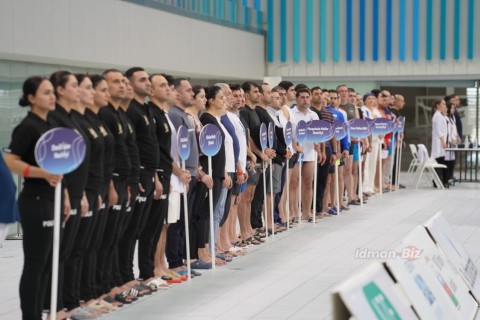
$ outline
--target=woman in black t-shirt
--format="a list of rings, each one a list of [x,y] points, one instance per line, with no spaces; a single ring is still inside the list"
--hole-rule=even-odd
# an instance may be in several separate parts
[[[51,270],[51,254],[53,239],[54,202],[54,188],[61,180],[63,176],[50,174],[44,170],[38,167],[35,157],[34,152],[37,141],[43,134],[55,126],[48,120],[48,112],[55,109],[55,98],[53,86],[48,79],[34,76],[27,79],[23,85],[23,95],[19,102],[22,107],[30,106],[31,110],[18,126],[14,129],[8,151],[5,157],[6,164],[13,173],[24,176],[25,180],[23,188],[18,200],[18,204],[23,232],[24,266],[20,282],[20,300],[23,319],[42,319],[42,313],[44,298],[47,294],[46,289]]]

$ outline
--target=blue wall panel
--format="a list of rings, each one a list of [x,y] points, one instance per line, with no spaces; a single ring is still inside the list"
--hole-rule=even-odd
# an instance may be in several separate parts
[[[373,6],[372,21],[373,25],[372,30],[372,57],[373,61],[378,61],[379,55],[378,49],[379,35],[379,21],[378,23],[379,15],[379,0],[373,0]]]
[[[268,0],[267,7],[267,56],[268,62],[273,62],[274,60],[274,39],[275,35],[274,28],[274,0]]]
[[[339,7],[339,0],[333,0],[332,24],[333,31],[332,38],[332,43],[333,61],[338,63],[339,59]]]
[[[346,0],[346,60],[348,61],[352,61],[352,25],[353,15],[352,0]]]
[[[314,29],[313,20],[313,0],[307,0],[306,3],[306,54],[306,58],[307,62],[312,62],[313,60],[313,27]]]
[[[469,0],[468,7],[468,36],[467,34],[468,42],[468,47],[467,45],[468,51],[468,59],[473,59],[474,57],[474,25],[475,17],[474,19],[475,13],[475,0]]]
[[[296,63],[300,61],[300,0],[294,0],[293,3],[293,59]]]
[[[405,55],[406,27],[406,0],[400,0],[399,3],[399,24],[398,28],[399,36],[399,58],[400,62],[405,60]]]
[[[327,15],[326,8],[326,0],[320,0],[320,4],[319,23],[319,38],[320,36],[319,43],[320,61],[325,63],[326,59],[327,48],[326,41],[326,19]]]
[[[433,0],[427,0],[427,7],[426,28],[426,59],[428,60],[432,60],[432,56],[433,36],[433,29],[432,31],[433,25]]]
[[[359,15],[359,60],[361,61],[365,61],[365,19],[364,19],[366,12],[366,5],[365,0],[360,0]]]
[[[457,60],[460,58],[460,16],[461,4],[461,0],[455,0],[454,7],[454,49],[453,56],[454,54],[454,59]]]
[[[445,61],[446,57],[446,40],[447,34],[446,36],[447,26],[447,0],[441,0],[440,7],[440,28],[439,32],[440,34],[440,59]]]
[[[392,0],[387,0],[386,3],[386,32],[385,36],[386,48],[386,60],[391,62],[392,58],[392,37],[393,39],[392,25],[393,21],[392,16]]]
[[[419,1],[421,0],[413,0],[412,29],[412,58],[414,61],[418,61],[419,57],[419,25],[420,20],[419,11],[420,11],[419,4],[420,6]]]
[[[287,58],[287,32],[286,28],[287,20],[287,1],[285,0],[281,0],[280,5],[281,3],[280,12],[280,33],[281,37],[280,41],[280,45],[281,53],[280,51],[281,62],[286,62]]]

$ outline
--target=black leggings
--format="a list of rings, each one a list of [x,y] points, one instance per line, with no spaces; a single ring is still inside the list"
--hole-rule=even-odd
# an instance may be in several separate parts
[[[135,247],[136,241],[143,230],[149,217],[151,202],[153,197],[154,185],[154,172],[150,172],[143,170],[140,173],[140,182],[144,190],[143,192],[139,192],[135,200],[135,206],[132,215],[125,232],[119,242],[119,266],[123,284],[134,280],[133,264]]]
[[[210,210],[208,197],[209,191],[205,184],[201,183],[197,183],[197,188],[194,206],[193,208],[199,208],[195,210],[199,213],[194,217],[196,224],[197,228],[197,248],[204,248],[207,243],[209,243],[209,236]],[[223,185],[223,179],[215,177],[213,177],[213,185],[212,192],[213,206],[212,210],[214,209],[219,198]]]
[[[54,199],[48,199],[32,194],[27,194],[23,192],[19,195],[18,204],[23,232],[24,265],[19,288],[22,317],[23,320],[38,320],[42,319],[42,312],[44,304],[44,298],[50,293],[47,292],[48,282],[51,278],[51,258],[53,238]]]
[[[84,260],[81,277],[80,290],[80,299],[86,301],[93,299],[101,295],[102,291],[98,285],[96,279],[97,253],[100,247],[105,229],[108,215],[108,185],[103,185],[100,194],[102,201],[102,206],[98,209],[92,234]]]
[[[90,243],[94,229],[98,219],[98,193],[86,190],[86,193],[89,206],[89,211],[86,216],[80,218],[80,224],[78,233],[74,243],[72,252],[65,264],[65,273],[63,291],[63,296],[64,306],[67,310],[71,310],[80,306],[80,284],[83,280],[81,277],[83,268],[89,268],[89,266],[84,266],[84,257],[86,256]]]
[[[185,237],[185,209],[183,197],[184,197],[182,193],[180,196],[180,218],[177,222],[170,225],[167,230],[167,242],[166,253],[169,269],[176,268],[183,266],[183,259],[186,258]],[[191,199],[195,191],[195,177],[192,177],[188,188],[187,199]],[[188,218],[189,226],[190,228],[190,221],[192,218],[191,205],[192,204],[188,203]],[[189,230],[189,235],[191,234],[190,229]]]
[[[159,178],[163,187],[164,193],[161,199],[157,200],[152,200],[146,225],[139,238],[138,247],[138,254],[139,276],[143,279],[148,279],[154,276],[154,258],[157,246],[163,226],[167,216],[168,210],[168,191],[170,188],[170,176],[166,176],[159,172],[158,173]]]
[[[114,287],[113,274],[113,259],[117,258],[116,253],[120,230],[122,223],[125,218],[125,206],[127,199],[127,187],[126,180],[116,177],[113,178],[116,191],[118,194],[118,200],[117,204],[109,208],[107,219],[102,241],[97,254],[97,269],[96,276],[97,282],[100,287],[101,294],[109,292]]]

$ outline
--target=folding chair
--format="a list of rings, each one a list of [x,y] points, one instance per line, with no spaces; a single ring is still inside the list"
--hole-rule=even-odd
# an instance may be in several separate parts
[[[443,183],[438,176],[434,168],[442,168],[447,169],[446,165],[438,164],[436,160],[429,157],[429,155],[425,145],[419,143],[418,147],[417,156],[418,162],[419,160],[418,168],[415,173],[413,181],[413,187],[417,189],[424,172],[425,171],[429,178],[433,180],[438,189],[444,189]]]
[[[412,160],[410,163],[407,173],[412,173],[416,171],[414,170],[418,167],[419,163],[417,156],[417,147],[413,144],[409,144],[410,150],[412,154]]]

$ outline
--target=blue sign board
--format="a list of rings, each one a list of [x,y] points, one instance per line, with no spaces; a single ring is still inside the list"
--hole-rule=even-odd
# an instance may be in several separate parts
[[[328,122],[323,120],[312,120],[307,128],[307,141],[314,143],[320,143],[328,141],[332,138],[334,133],[332,125]]]
[[[267,146],[268,138],[267,128],[265,124],[266,123],[262,123],[260,127],[260,143],[262,150],[265,150]]]
[[[274,137],[275,133],[274,129],[274,125],[271,121],[268,126],[268,144],[270,148],[273,148],[274,142]]]
[[[187,160],[190,154],[190,143],[188,137],[188,128],[182,125],[178,128],[177,133],[177,137],[178,151],[179,155],[182,160]]]
[[[339,140],[343,139],[348,133],[348,123],[340,120],[334,120],[333,124],[335,136],[336,139]]]
[[[296,139],[299,144],[303,144],[306,140],[307,136],[307,124],[305,121],[301,120],[300,120],[297,125],[296,130]]]
[[[290,147],[292,143],[292,133],[293,135],[292,125],[290,121],[288,121],[285,126],[284,130],[284,134],[285,142],[287,147]]]
[[[86,153],[86,147],[85,142],[81,134],[71,129],[65,128],[54,128],[43,134],[37,142],[34,151],[36,160],[39,166],[46,171],[52,174],[66,174],[75,170],[84,160]]]
[[[216,155],[220,149],[223,141],[222,136],[220,129],[216,125],[212,124],[206,124],[202,129],[199,136],[200,148],[203,154],[207,155],[207,156],[211,157]]]
[[[367,120],[363,119],[354,119],[349,121],[349,128],[350,136],[360,139],[368,137],[370,134],[370,130],[369,123]]]

